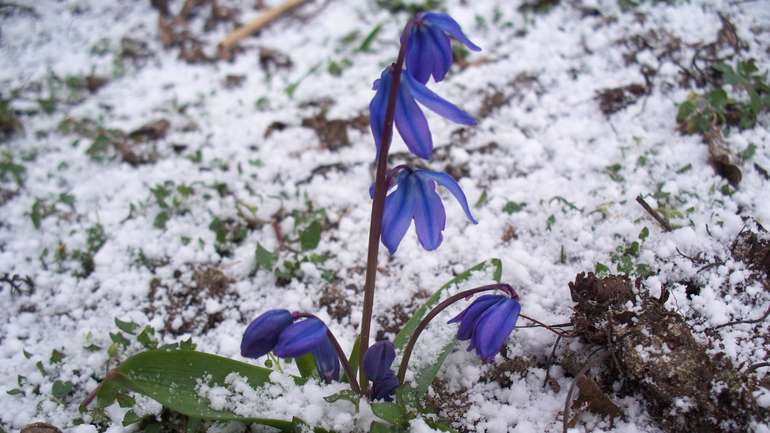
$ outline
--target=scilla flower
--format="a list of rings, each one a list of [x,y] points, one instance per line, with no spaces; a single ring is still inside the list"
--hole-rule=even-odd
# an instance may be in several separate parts
[[[241,355],[250,358],[258,358],[268,353],[274,349],[282,332],[293,323],[294,319],[289,311],[284,309],[273,309],[265,312],[252,321],[247,328],[244,333],[241,344]]]
[[[312,353],[318,373],[326,381],[339,380],[340,368],[339,358],[328,336],[328,330],[325,324],[317,318],[310,318],[294,323],[298,315],[282,309],[274,309],[264,313],[251,322],[244,333],[241,344],[241,355],[250,358],[258,358],[273,350],[275,355],[283,358],[303,356],[308,353]]]
[[[452,63],[452,53],[450,36],[460,42],[473,51],[480,51],[481,48],[472,43],[464,34],[459,24],[447,14],[434,12],[425,12],[416,14],[413,26],[408,38],[408,48],[406,60],[407,70],[416,80],[422,83],[426,83],[432,74],[436,82],[442,81]]]
[[[396,128],[410,151],[419,157],[427,160],[431,158],[433,146],[432,138],[426,118],[416,101],[445,118],[454,122],[465,125],[476,125],[475,119],[465,112],[437,95],[407,73],[402,73],[396,100],[394,120]],[[382,73],[380,78],[374,82],[373,88],[376,92],[370,103],[370,125],[375,141],[378,158],[385,121],[388,97],[392,81],[392,70],[389,66]]]
[[[521,307],[516,298],[502,295],[484,295],[479,297],[468,307],[457,316],[447,323],[460,322],[457,337],[460,341],[471,339],[468,351],[474,350],[486,362],[491,362],[500,350],[514,328],[518,318]]]
[[[363,363],[363,368],[366,376],[373,384],[371,393],[374,400],[383,399],[391,402],[394,391],[400,384],[397,377],[390,368],[395,358],[395,350],[393,344],[388,341],[380,341],[371,346],[365,353]]]
[[[436,183],[440,184],[451,192],[460,204],[469,220],[474,224],[478,223],[471,214],[467,200],[458,183],[450,175],[423,169],[413,169],[404,166],[400,166],[393,169],[391,178],[396,180],[396,190],[392,192],[386,197],[382,225],[382,240],[392,256],[414,219],[418,240],[426,250],[434,250],[440,245],[443,239],[442,231],[445,227],[446,217],[444,206],[436,190]]]

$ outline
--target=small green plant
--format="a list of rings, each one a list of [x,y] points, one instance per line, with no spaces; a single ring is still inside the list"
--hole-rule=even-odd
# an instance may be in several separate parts
[[[726,64],[718,64],[712,67],[721,74],[723,84],[728,85],[732,88],[732,94],[728,93],[723,86],[716,87],[702,94],[692,92],[685,101],[679,104],[676,121],[679,125],[680,130],[688,134],[704,134],[716,127],[736,126],[742,129],[752,128],[756,125],[757,117],[760,113],[770,109],[770,87],[766,81],[766,74],[761,74],[753,60],[738,62],[735,68]]]
[[[628,243],[624,243],[617,246],[614,252],[610,253],[610,259],[615,268],[615,272],[626,275],[630,277],[638,277],[644,279],[655,274],[650,265],[639,261],[640,252],[642,247],[649,236],[649,230],[646,226],[639,232],[638,239]],[[609,266],[602,263],[596,263],[595,268],[596,274],[601,277],[609,275],[612,271]]]

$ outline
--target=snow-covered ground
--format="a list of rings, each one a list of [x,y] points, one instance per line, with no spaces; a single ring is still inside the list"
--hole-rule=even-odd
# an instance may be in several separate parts
[[[358,329],[369,224],[374,145],[365,119],[373,81],[396,56],[398,32],[409,16],[390,12],[372,0],[312,1],[245,41],[233,60],[189,63],[162,45],[157,12],[148,1],[50,0],[26,3],[35,11],[4,5],[0,11],[0,90],[24,128],[0,144],[0,273],[29,278],[35,284],[0,285],[0,427],[12,432],[33,421],[46,421],[67,431],[94,432],[89,415],[77,407],[109,369],[142,346],[132,339],[127,349],[113,340],[115,318],[153,327],[162,344],[192,338],[200,350],[238,359],[241,334],[248,322],[269,307],[318,312],[349,352]],[[677,104],[698,88],[681,82],[700,46],[715,42],[727,18],[743,44],[738,53],[726,42],[715,53],[729,64],[754,57],[761,72],[770,69],[770,10],[766,1],[731,2],[699,1],[652,4],[623,10],[616,1],[563,1],[542,14],[522,7],[521,2],[448,0],[442,5],[484,51],[468,55],[434,91],[478,117],[479,126],[462,129],[428,112],[436,149],[429,168],[451,172],[464,188],[479,224],[471,225],[448,194],[445,241],[436,252],[423,251],[411,228],[394,257],[381,247],[374,330],[391,339],[405,317],[453,275],[485,259],[501,258],[504,280],[518,290],[524,313],[547,323],[569,323],[573,303],[568,286],[578,272],[595,270],[597,262],[617,271],[611,255],[649,230],[634,264],[647,264],[654,271],[643,287],[656,297],[664,285],[671,293],[667,306],[685,316],[700,342],[743,367],[768,360],[769,322],[705,330],[729,321],[761,317],[770,303],[770,291],[729,249],[749,217],[770,228],[767,170],[770,166],[770,116],[761,114],[754,129],[730,128],[724,139],[744,175],[735,189],[710,166],[708,147],[699,136],[677,132]],[[556,337],[539,327],[515,330],[505,356],[530,360],[530,367],[504,384],[488,379],[495,368],[457,347],[440,372],[441,392],[455,396],[465,413],[457,428],[488,433],[561,431],[564,402],[573,379],[557,364],[549,371],[559,386],[543,387],[544,366]],[[609,395],[625,415],[612,423],[588,412],[581,415],[574,431],[659,432],[640,395]],[[256,246],[278,255],[277,267],[296,260],[297,233],[323,209],[321,243],[288,277],[257,266]],[[211,6],[203,6],[187,25],[208,55],[235,24],[228,21],[206,28]],[[650,91],[613,114],[602,114],[598,93],[636,82]],[[414,356],[414,367],[429,361],[456,330],[438,323],[428,330]],[[155,138],[111,138],[110,128],[128,133],[162,118],[170,125]],[[666,233],[635,200],[640,194],[672,220],[676,230]],[[339,432],[362,427],[352,416],[316,415]],[[342,120],[348,140],[314,131],[328,119]],[[109,432],[136,431],[120,425],[126,410],[115,406],[109,409]],[[259,15],[252,2],[232,2],[242,23]],[[408,160],[406,148],[397,136],[392,149],[394,165]],[[93,92],[76,84],[91,75],[108,81]],[[359,50],[368,34],[381,25],[367,49]],[[583,343],[574,339],[561,345],[578,351]],[[114,148],[114,141],[136,146],[129,151]],[[425,422],[414,421],[414,432],[427,431]],[[160,408],[140,399],[151,414]],[[490,280],[482,275],[462,286]],[[172,14],[183,2],[171,1]]]

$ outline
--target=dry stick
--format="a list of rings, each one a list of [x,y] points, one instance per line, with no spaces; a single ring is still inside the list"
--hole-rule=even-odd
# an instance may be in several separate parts
[[[581,376],[585,375],[590,369],[593,365],[591,359],[598,351],[603,349],[601,346],[593,350],[586,360],[586,364],[578,373],[575,377],[575,379],[570,386],[567,395],[563,412],[563,433],[567,433],[569,429],[569,422],[570,404],[572,400],[572,396],[576,385]]]
[[[667,232],[673,231],[673,229],[669,222],[664,218],[645,201],[641,194],[636,197],[636,200]]]
[[[547,360],[546,365],[546,374],[543,383],[543,388],[545,388],[550,378],[550,369],[553,363],[554,357],[555,359],[555,354],[562,337],[563,336],[559,335],[556,340],[552,348],[552,350]]]
[[[759,362],[761,363],[754,364],[748,367],[747,370],[748,372],[754,371],[760,368],[766,367],[770,367],[770,362]]]
[[[307,0],[287,0],[282,3],[277,5],[251,21],[237,28],[230,33],[220,42],[219,47],[220,57],[224,58],[229,57],[229,53],[238,43],[242,39],[258,31],[271,23],[286,13],[302,5]]]
[[[375,192],[372,205],[366,267],[360,337],[359,370],[359,382],[363,395],[367,395],[368,383],[363,367],[365,354],[369,346],[370,329],[373,312],[374,293],[380,240],[385,199],[387,189],[387,159],[393,133],[393,126],[397,94],[408,43],[407,34],[413,24],[410,19],[402,33],[401,44],[396,63],[390,66],[392,70],[391,86],[388,98],[376,169],[375,186]]]
[[[734,321],[715,326],[707,329],[716,330],[724,327],[731,326],[739,324],[752,324],[759,323],[763,321],[770,316],[770,305],[767,310],[762,317],[757,319],[747,320],[742,320]]]

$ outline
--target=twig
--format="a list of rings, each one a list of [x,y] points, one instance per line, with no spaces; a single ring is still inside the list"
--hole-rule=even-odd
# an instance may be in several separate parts
[[[546,373],[543,383],[543,388],[545,388],[550,378],[550,367],[552,366],[556,351],[561,340],[562,336],[558,335],[556,340],[552,348],[552,350],[547,360],[545,369]]]
[[[645,201],[641,194],[636,197],[636,200],[656,221],[663,227],[665,231],[669,232],[673,230],[673,229],[669,222],[664,218]]]
[[[754,371],[760,368],[766,367],[770,367],[770,362],[759,362],[761,363],[754,364],[748,367],[747,370],[749,372]]]
[[[287,0],[275,6],[253,20],[234,30],[226,36],[218,46],[219,54],[220,58],[229,58],[232,50],[238,43],[242,39],[258,31],[271,23],[289,11],[302,5],[307,0]]]
[[[593,365],[591,358],[600,350],[604,348],[599,347],[590,353],[586,361],[586,365],[579,371],[571,385],[568,391],[565,403],[563,414],[563,433],[567,433],[569,429],[569,422],[570,404],[572,400],[573,393],[576,385],[581,376],[585,375],[590,369]]]
[[[770,305],[767,310],[762,317],[757,319],[747,320],[741,320],[729,322],[709,328],[707,329],[713,330],[722,329],[720,328],[741,324],[752,324],[759,323],[765,320],[770,314]]]

